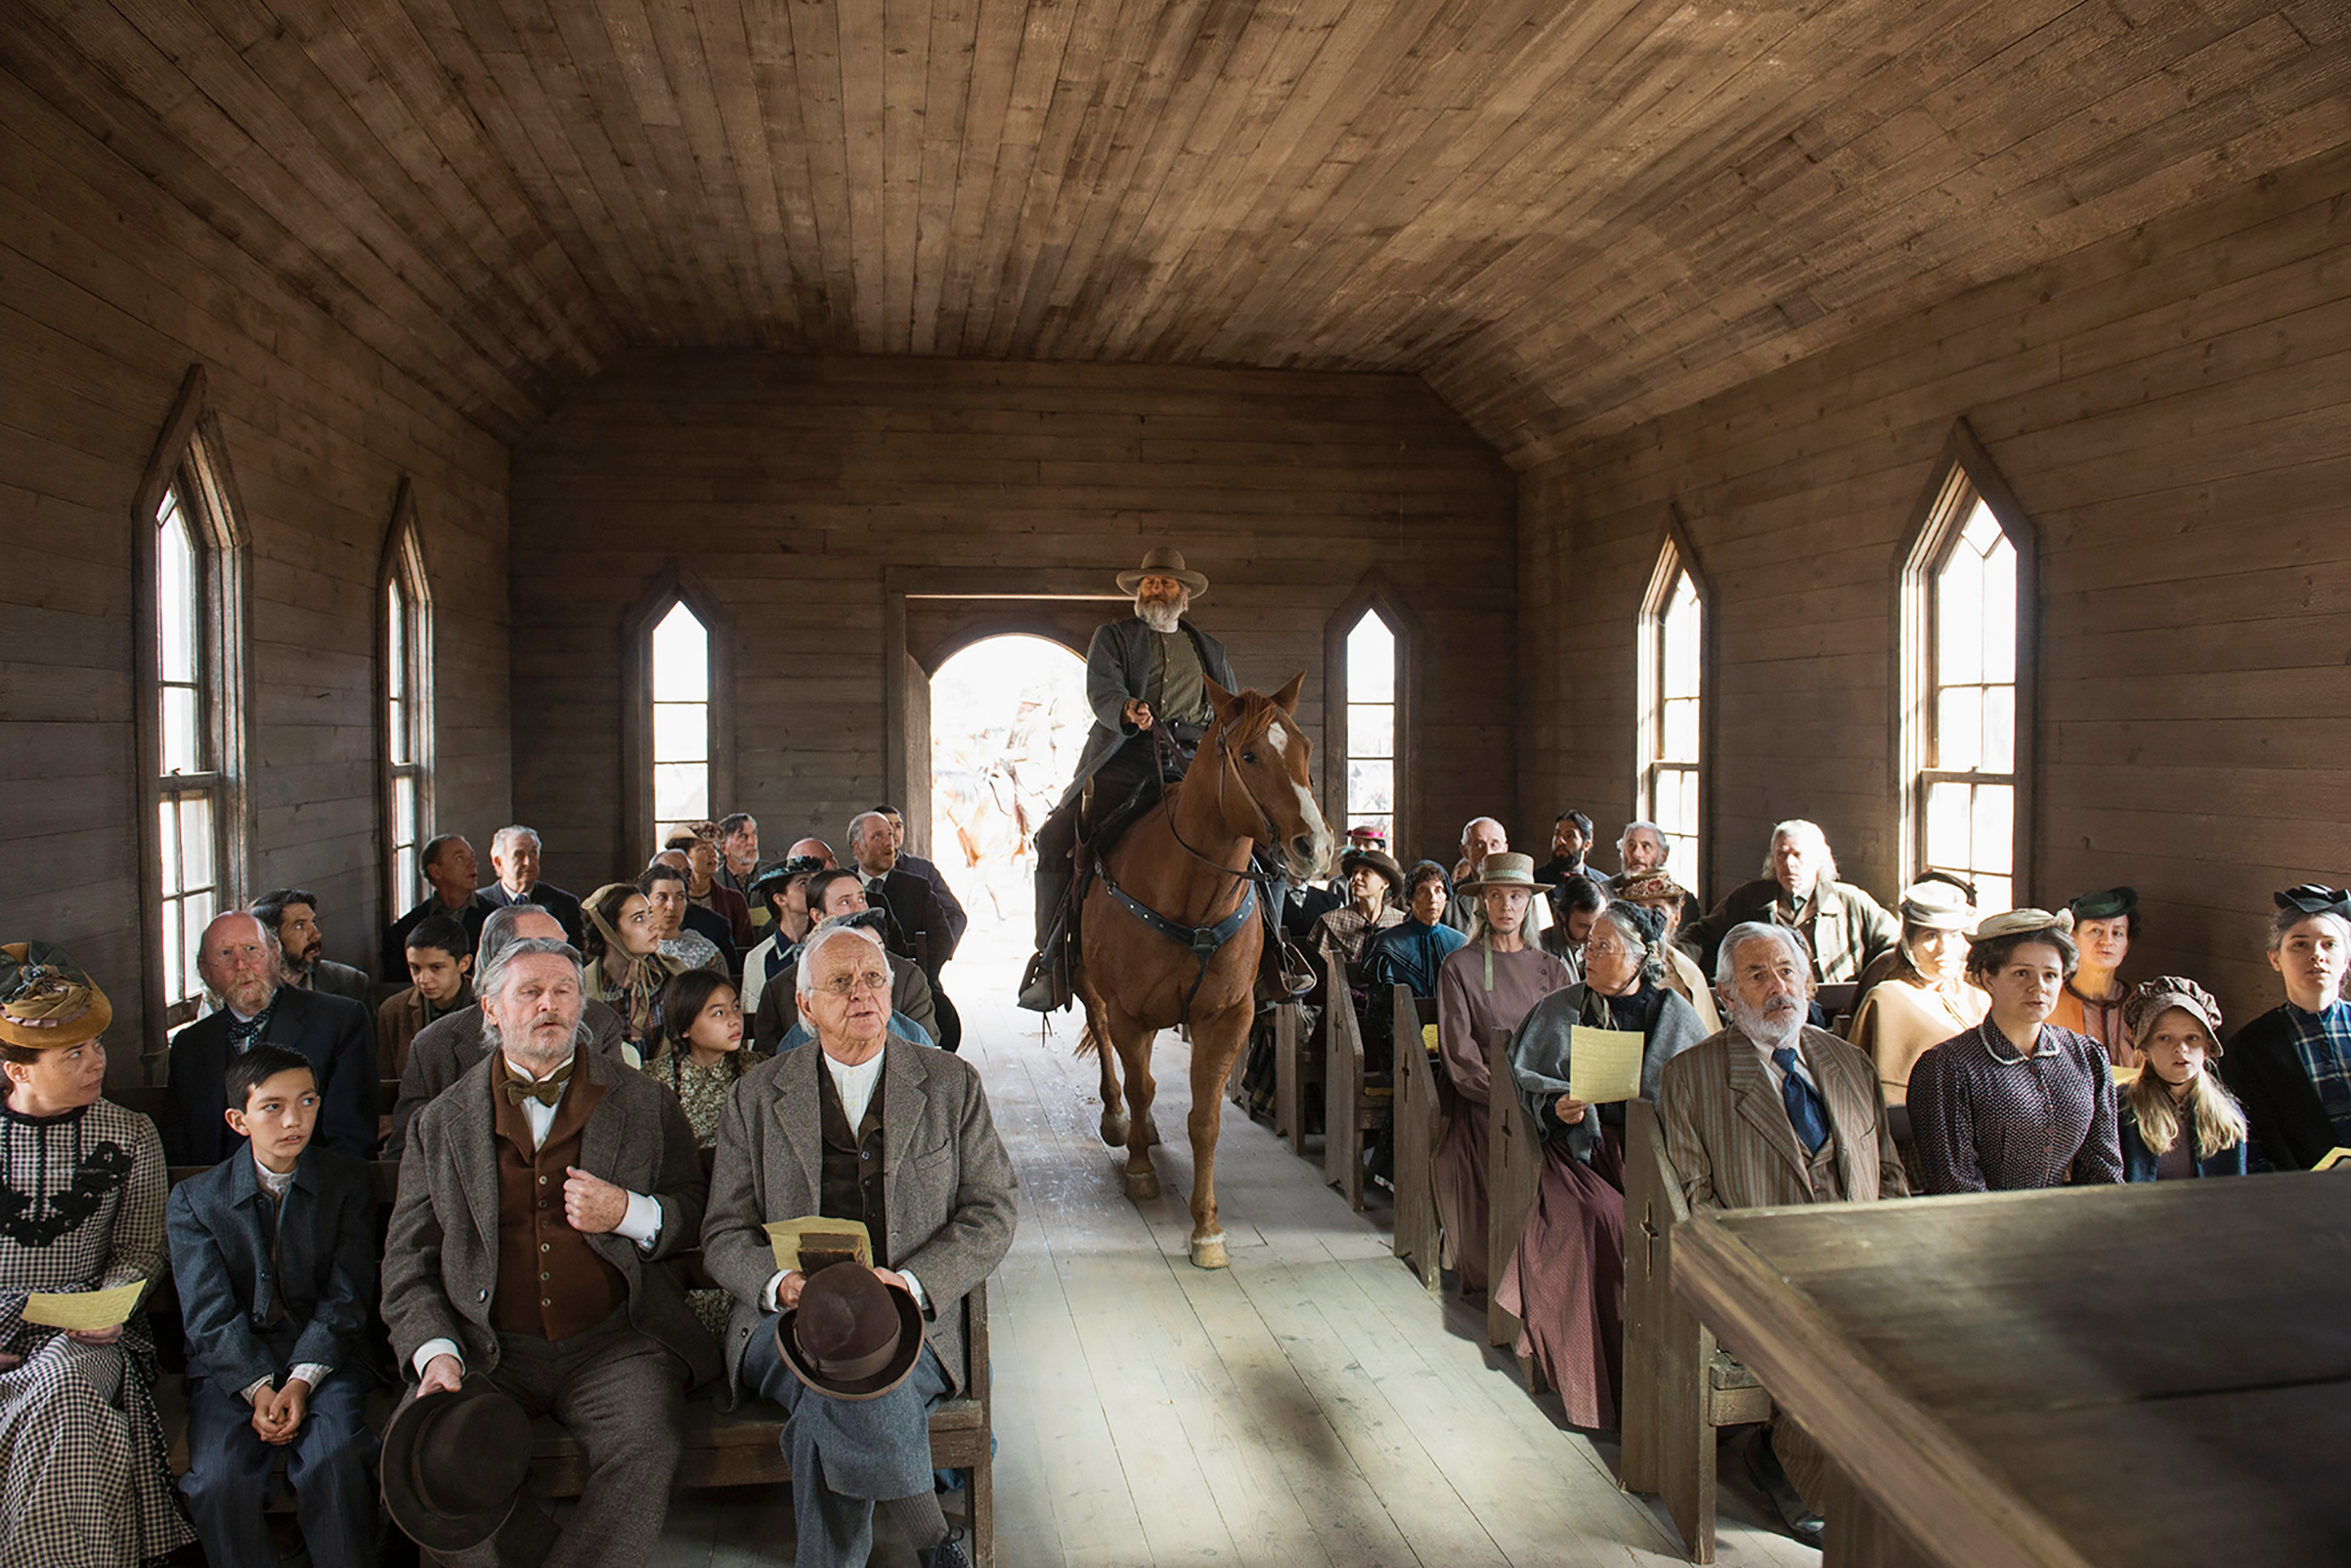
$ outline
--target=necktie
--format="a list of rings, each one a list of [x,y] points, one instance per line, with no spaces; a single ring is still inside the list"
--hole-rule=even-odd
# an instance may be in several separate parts
[[[1783,1071],[1783,1099],[1792,1126],[1807,1153],[1817,1153],[1828,1140],[1829,1129],[1824,1106],[1817,1092],[1798,1071],[1796,1050],[1792,1047],[1782,1047],[1772,1052],[1772,1060]]]
[[[575,1064],[567,1063],[548,1079],[534,1082],[516,1075],[509,1069],[504,1085],[505,1093],[510,1104],[519,1108],[526,1100],[535,1100],[543,1106],[553,1108],[560,1102]]]
[[[262,1012],[249,1021],[239,1019],[234,1013],[230,1013],[227,1029],[230,1047],[236,1054],[241,1054],[260,1038],[270,1023],[272,1010],[266,1006]]]

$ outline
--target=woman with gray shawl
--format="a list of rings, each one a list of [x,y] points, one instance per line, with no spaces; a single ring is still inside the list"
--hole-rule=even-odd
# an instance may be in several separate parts
[[[1654,909],[1613,902],[1595,919],[1584,951],[1585,980],[1543,998],[1524,1017],[1512,1040],[1512,1062],[1518,1094],[1546,1138],[1542,1183],[1496,1298],[1523,1324],[1516,1353],[1535,1357],[1548,1381],[1560,1391],[1569,1423],[1593,1430],[1616,1427],[1622,1368],[1624,1254],[1624,1106],[1587,1105],[1571,1095],[1571,1039],[1577,1026],[1641,1033],[1644,1040],[1639,1093],[1653,1104],[1665,1062],[1707,1036],[1690,1004],[1661,983],[1663,919]]]

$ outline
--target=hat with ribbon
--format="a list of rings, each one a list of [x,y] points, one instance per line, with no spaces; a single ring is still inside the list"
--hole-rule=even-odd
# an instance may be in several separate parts
[[[2133,888],[2117,887],[2082,894],[2070,900],[2068,907],[2076,921],[2105,920],[2133,916],[2138,908],[2138,895]]]
[[[1489,889],[1514,888],[1538,892],[1553,892],[1553,885],[1535,881],[1533,860],[1530,855],[1507,851],[1496,851],[1486,856],[1476,875],[1460,882],[1455,890],[1458,893],[1480,893]]]
[[[1405,893],[1405,875],[1403,869],[1393,857],[1380,849],[1351,847],[1340,854],[1338,865],[1341,875],[1349,875],[1358,868],[1371,868],[1387,881],[1391,899],[1401,899]]]
[[[1988,917],[1981,921],[1970,939],[1971,944],[1980,944],[2006,937],[2053,933],[2069,940],[2074,922],[2070,910],[2051,912],[2033,908],[2018,908]]]
[[[797,1304],[780,1314],[775,1330],[783,1361],[805,1386],[831,1397],[855,1401],[874,1400],[892,1391],[912,1372],[924,1350],[922,1315],[909,1292],[886,1285],[872,1269],[852,1261],[835,1262],[805,1277]]]
[[[1346,838],[1350,844],[1384,849],[1388,841],[1385,830],[1374,824],[1358,824],[1347,829]]]
[[[1663,869],[1619,876],[1609,890],[1617,900],[1635,903],[1670,902],[1677,908],[1691,895]]]
[[[530,1417],[520,1405],[480,1374],[468,1374],[457,1389],[421,1394],[395,1413],[382,1437],[380,1466],[382,1497],[394,1523],[418,1544],[434,1553],[463,1552],[488,1542],[507,1520],[523,1492],[533,1448]]]
[[[1905,924],[1932,930],[1967,932],[1974,923],[1974,912],[1966,893],[1946,880],[1923,878],[1905,890],[1900,900],[1899,913]]]
[[[2305,884],[2274,893],[2274,901],[2281,911],[2297,911],[2305,916],[2329,914],[2351,918],[2351,889],[2330,889],[2315,884]]]
[[[1178,550],[1162,546],[1149,550],[1138,570],[1120,573],[1117,578],[1117,586],[1122,593],[1133,595],[1145,578],[1154,576],[1168,578],[1184,586],[1196,599],[1205,595],[1210,584],[1203,575],[1187,569],[1184,555]]]
[[[2148,1037],[2165,1013],[2174,1008],[2187,1012],[2205,1031],[2207,1055],[2216,1059],[2224,1053],[2220,1035],[2223,1020],[2221,1009],[2211,994],[2196,982],[2180,976],[2161,976],[2140,982],[2123,1001],[2122,1019],[2134,1046],[2144,1051]]]
[[[62,949],[47,942],[29,941],[0,946],[0,1041],[20,1048],[39,1050],[76,1046],[99,1037],[111,1023],[111,1003],[83,969]]]

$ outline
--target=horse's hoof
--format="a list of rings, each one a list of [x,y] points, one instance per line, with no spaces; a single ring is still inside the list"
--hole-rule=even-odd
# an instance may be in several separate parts
[[[1115,1113],[1106,1111],[1100,1121],[1100,1134],[1107,1147],[1122,1149],[1127,1145],[1129,1136],[1129,1119],[1123,1111]]]
[[[1147,1118],[1145,1125],[1147,1141],[1147,1147],[1158,1146],[1162,1141],[1154,1120]]]
[[[1203,1269],[1223,1269],[1230,1265],[1224,1237],[1220,1233],[1213,1236],[1194,1239],[1190,1244],[1191,1261],[1197,1267]]]
[[[1160,1197],[1160,1182],[1154,1171],[1133,1172],[1129,1171],[1124,1178],[1125,1195],[1130,1200],[1139,1202],[1154,1200]]]

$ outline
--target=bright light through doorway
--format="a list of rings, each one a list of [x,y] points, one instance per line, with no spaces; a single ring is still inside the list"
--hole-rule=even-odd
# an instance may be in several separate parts
[[[1007,634],[981,640],[950,657],[932,679],[933,858],[973,918],[957,955],[957,967],[1018,968],[1029,951],[1032,928],[1033,835],[1067,787],[1091,720],[1085,701],[1083,659],[1060,644],[1034,635]]]

